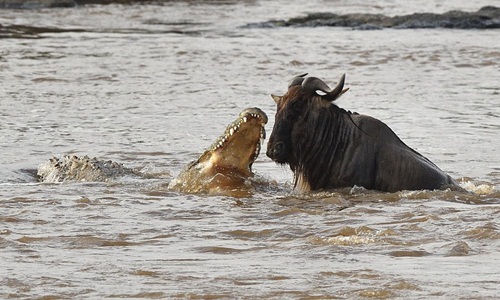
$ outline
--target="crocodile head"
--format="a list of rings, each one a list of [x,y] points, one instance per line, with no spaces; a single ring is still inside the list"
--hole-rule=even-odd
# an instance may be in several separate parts
[[[252,175],[251,167],[258,156],[261,148],[261,142],[265,137],[265,130],[264,126],[268,120],[266,114],[261,110],[257,108],[247,108],[241,112],[239,116],[235,121],[228,125],[225,131],[200,157],[196,163],[204,165],[204,171],[210,173],[222,173],[233,172],[247,177]]]
[[[185,192],[198,193],[196,192],[221,193],[221,191],[238,189],[245,184],[245,179],[253,175],[252,166],[260,152],[262,140],[265,138],[265,129],[264,127],[268,120],[267,116],[263,111],[258,108],[248,108],[243,110],[235,121],[228,125],[223,134],[217,138],[213,144],[195,161],[191,163],[180,173],[178,177],[171,182],[170,187]]]

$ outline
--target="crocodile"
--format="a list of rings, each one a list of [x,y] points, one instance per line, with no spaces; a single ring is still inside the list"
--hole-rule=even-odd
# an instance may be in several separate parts
[[[223,134],[217,138],[213,144],[200,155],[198,159],[186,165],[179,175],[170,182],[169,186],[172,190],[187,193],[204,193],[212,195],[226,195],[238,197],[246,197],[251,195],[252,191],[252,179],[254,175],[252,171],[252,166],[259,154],[261,147],[261,143],[265,137],[265,129],[264,127],[268,120],[267,115],[260,109],[255,107],[244,109],[235,121],[228,125]]]

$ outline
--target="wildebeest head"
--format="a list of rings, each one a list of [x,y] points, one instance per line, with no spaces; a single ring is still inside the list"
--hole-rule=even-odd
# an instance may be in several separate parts
[[[307,74],[303,74],[292,79],[289,85],[286,93],[282,96],[272,96],[277,105],[277,110],[273,130],[269,140],[266,155],[274,161],[281,164],[289,164],[296,177],[296,184],[301,181],[301,165],[308,162],[303,162],[303,158],[312,159],[316,156],[321,155],[321,153],[304,153],[303,152],[319,151],[320,147],[315,147],[313,143],[322,143],[326,132],[326,128],[331,127],[333,120],[324,114],[328,111],[324,109],[332,106],[332,102],[338,98],[349,89],[344,89],[345,73],[341,78],[339,82],[334,89],[330,89],[328,85],[320,79],[315,77],[306,77]],[[317,139],[310,138],[315,136]]]

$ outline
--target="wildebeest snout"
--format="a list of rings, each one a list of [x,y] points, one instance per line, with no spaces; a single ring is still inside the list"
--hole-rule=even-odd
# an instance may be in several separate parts
[[[284,162],[285,146],[283,142],[278,142],[274,143],[268,143],[268,147],[266,153],[266,155],[274,161],[279,162]]]

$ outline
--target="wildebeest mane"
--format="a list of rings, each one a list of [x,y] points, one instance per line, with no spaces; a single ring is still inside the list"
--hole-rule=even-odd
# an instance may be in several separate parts
[[[349,132],[353,126],[349,126],[345,121],[347,117],[356,128],[360,129],[351,118],[352,113],[343,109],[332,103],[329,107],[324,107],[320,109],[311,109],[307,112],[308,116],[308,120],[303,129],[306,132],[302,136],[308,137],[296,143],[296,150],[298,162],[296,166],[291,166],[294,170],[295,178],[295,187],[299,180],[299,176],[304,176],[311,185],[311,189],[316,189],[327,184],[331,175],[323,171],[326,169],[331,170],[335,170],[335,161],[339,161],[341,156],[346,156],[344,152],[349,138]]]

